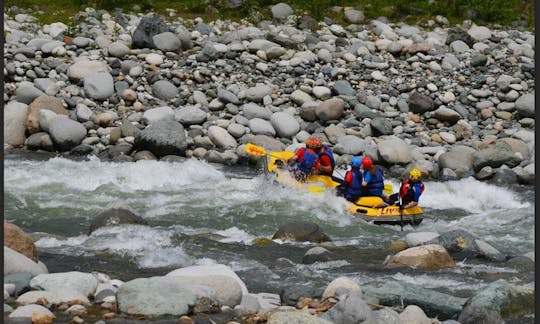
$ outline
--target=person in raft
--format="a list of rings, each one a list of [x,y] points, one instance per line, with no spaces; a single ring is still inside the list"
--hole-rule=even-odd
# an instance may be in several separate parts
[[[363,176],[361,168],[362,164],[362,158],[358,156],[354,156],[350,163],[351,168],[346,173],[344,178],[341,183],[337,188],[337,194],[352,202],[356,202],[358,198],[362,195],[362,184]]]
[[[373,160],[369,157],[364,157],[362,161],[363,177],[362,185],[363,189],[362,196],[375,196],[380,197],[384,199],[386,198],[383,193],[384,185],[384,180],[382,171],[378,168],[373,165]]]
[[[304,181],[311,174],[332,175],[335,164],[332,151],[328,146],[322,144],[321,140],[315,137],[311,137],[306,140],[306,147],[298,149],[293,157],[289,161],[290,170],[294,177],[299,181]]]
[[[419,198],[424,191],[424,185],[421,180],[421,172],[418,168],[414,168],[409,172],[409,176],[402,184],[399,193],[402,200],[402,204],[403,208],[409,208],[418,205]]]

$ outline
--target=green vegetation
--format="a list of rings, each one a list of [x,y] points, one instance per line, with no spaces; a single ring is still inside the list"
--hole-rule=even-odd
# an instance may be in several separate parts
[[[93,0],[51,0],[46,2],[39,0],[6,0],[4,4],[6,11],[12,6],[42,11],[34,15],[43,23],[49,23],[59,21],[69,24],[74,24],[73,18],[75,14],[87,7],[107,10],[112,14],[115,8],[120,8],[125,11],[142,12],[154,11],[166,17],[170,17],[167,9],[174,9],[177,17],[192,18],[199,16],[206,20],[220,19],[239,20],[245,18],[252,21],[256,21],[262,18],[267,19],[271,17],[269,6],[280,2],[284,2],[290,5],[298,15],[308,14],[319,20],[325,17],[333,18],[340,23],[344,23],[343,12],[331,10],[335,6],[347,6],[362,10],[369,20],[383,15],[395,22],[402,21],[412,24],[419,24],[440,15],[444,16],[452,23],[458,23],[468,18],[479,24],[499,24],[505,26],[511,26],[517,24],[524,25],[531,30],[535,30],[534,0],[368,0],[364,1],[344,0],[292,0],[288,1],[272,0]],[[241,7],[231,8],[229,3],[242,3]],[[136,4],[139,10],[132,10]]]

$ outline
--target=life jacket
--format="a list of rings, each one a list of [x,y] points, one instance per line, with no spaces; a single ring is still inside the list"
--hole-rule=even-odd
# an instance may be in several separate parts
[[[317,153],[311,149],[305,149],[304,154],[301,160],[298,164],[297,167],[298,170],[305,175],[309,174],[311,172],[317,161],[318,157]]]
[[[331,150],[329,146],[325,145],[323,145],[323,150],[318,154],[320,158],[321,155],[325,155],[329,157],[331,161],[331,165],[332,171],[335,167],[335,161],[332,150]]]
[[[374,177],[371,173],[371,178],[369,183],[367,184],[366,189],[367,195],[374,196],[382,196],[382,194],[384,187],[384,181],[382,172],[380,169],[376,168],[376,173]],[[371,171],[366,171],[369,172]]]
[[[344,190],[343,195],[346,199],[351,200],[355,200],[359,197],[361,196],[362,192],[362,186],[361,186],[363,178],[362,173],[359,169],[355,170],[347,171],[352,173],[352,179],[351,186],[347,185],[344,186]]]
[[[421,182],[413,182],[409,180],[411,179],[406,179],[403,183],[400,189],[400,195],[402,199],[402,203],[406,204],[407,203],[413,201],[417,201],[418,197],[423,193],[425,188],[423,183]]]

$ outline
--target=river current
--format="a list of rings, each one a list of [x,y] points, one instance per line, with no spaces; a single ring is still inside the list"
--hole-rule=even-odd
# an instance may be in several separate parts
[[[534,273],[508,268],[503,264],[474,260],[459,261],[456,268],[433,271],[409,269],[384,269],[382,265],[387,255],[383,250],[392,242],[413,231],[438,231],[453,227],[461,227],[489,243],[505,254],[514,256],[534,251],[534,187],[515,186],[506,188],[478,181],[472,178],[445,182],[425,181],[426,190],[419,201],[425,212],[425,220],[417,227],[405,226],[402,233],[399,226],[374,225],[355,218],[344,212],[345,201],[331,193],[315,194],[270,183],[257,168],[246,167],[229,168],[192,159],[181,162],[140,161],[135,163],[101,162],[96,157],[79,162],[58,157],[50,159],[25,159],[6,155],[4,162],[4,218],[18,225],[35,238],[41,260],[48,266],[50,272],[79,271],[100,271],[123,280],[165,274],[170,271],[184,266],[218,263],[228,264],[246,284],[250,292],[279,292],[286,287],[301,289],[323,287],[338,276],[347,275],[360,284],[394,280],[434,289],[457,296],[466,296],[490,282],[502,278],[519,285],[534,281]],[[315,222],[337,245],[333,261],[308,265],[302,264],[302,257],[314,244],[285,242],[262,246],[253,243],[256,238],[271,238],[281,224],[295,220]],[[88,235],[90,221],[104,210],[113,206],[126,206],[145,219],[150,226],[132,225],[102,228]],[[397,189],[399,184],[396,179],[386,179]]]

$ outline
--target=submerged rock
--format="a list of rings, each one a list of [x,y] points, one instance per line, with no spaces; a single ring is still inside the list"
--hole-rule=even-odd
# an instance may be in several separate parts
[[[304,242],[308,241],[310,242],[319,243],[327,241],[332,241],[325,233],[324,234],[318,225],[310,222],[299,221],[287,223],[279,227],[278,231],[273,235],[272,239],[292,239],[297,241]]]
[[[109,226],[114,226],[122,224],[132,224],[149,225],[141,216],[135,214],[130,210],[126,208],[120,207],[118,208],[112,208],[104,211],[94,218],[90,224],[88,233],[90,234],[99,228]]]

